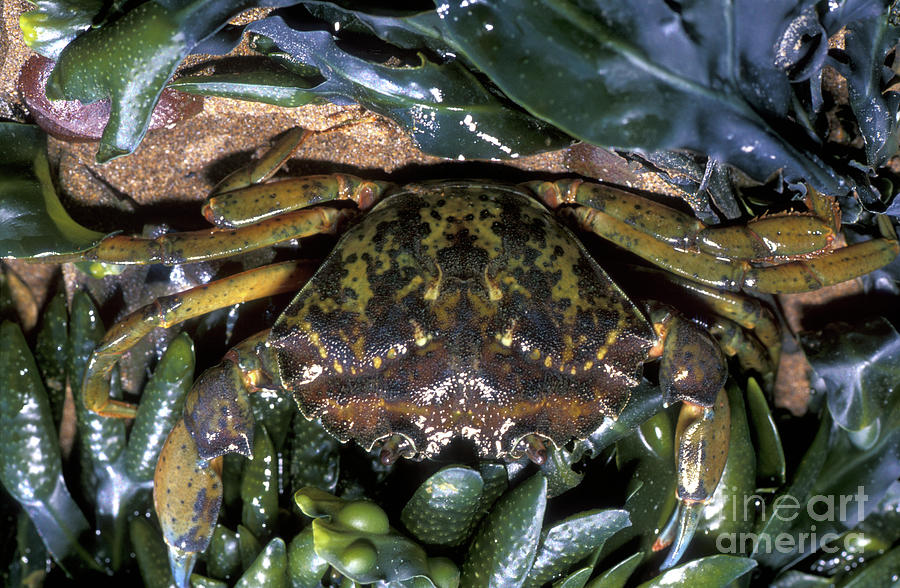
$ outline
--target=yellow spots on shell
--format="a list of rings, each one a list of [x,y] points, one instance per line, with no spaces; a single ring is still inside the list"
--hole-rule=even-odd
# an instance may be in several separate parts
[[[585,362],[583,366],[583,370],[586,372],[590,370],[593,366],[594,365],[593,361],[589,361],[591,360]]]
[[[552,365],[552,359],[549,355],[545,357],[544,363],[545,367],[550,368]]]
[[[513,340],[513,335],[516,323],[514,319],[503,333],[496,333],[495,336],[496,340],[500,342],[504,347],[511,347]],[[538,356],[539,358],[539,351]]]
[[[380,369],[382,365],[382,358],[378,356],[372,358],[372,364],[375,369]]]
[[[541,353],[539,349],[535,349],[531,351],[530,357],[531,359],[536,361],[540,359]]]
[[[431,333],[426,333],[422,327],[419,323],[415,321],[411,321],[413,328],[413,336],[414,342],[418,347],[422,347],[426,345],[432,338]]]
[[[395,296],[395,300],[400,301],[404,298],[411,292],[417,289],[424,281],[423,277],[420,275],[415,275],[406,285],[398,290]]]
[[[424,292],[423,297],[426,300],[432,301],[437,299],[440,293],[441,283],[443,275],[443,271],[440,265],[436,264],[438,275],[429,285]]]
[[[489,264],[485,267],[484,278],[486,288],[488,292],[489,300],[494,301],[498,301],[502,299],[503,295],[503,291],[498,281],[490,275],[490,266]]]
[[[304,329],[309,333],[310,342],[316,347],[321,358],[324,359],[328,357],[328,353],[326,349],[322,344],[318,333],[312,330],[310,323],[304,323],[303,325]]]
[[[387,359],[391,360],[396,358],[398,354],[396,348],[392,347],[387,351],[386,355]]]
[[[336,360],[333,363],[333,367],[335,371],[339,374],[343,374],[343,368],[341,364]]]
[[[604,358],[607,352],[608,351],[607,346],[604,346],[597,350],[596,357],[598,361],[602,361]]]

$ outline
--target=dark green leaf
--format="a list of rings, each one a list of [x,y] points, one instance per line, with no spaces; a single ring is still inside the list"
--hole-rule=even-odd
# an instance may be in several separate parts
[[[215,74],[208,76],[192,76],[180,78],[170,83],[169,87],[192,94],[211,96],[266,103],[286,107],[298,107],[314,101],[322,100],[312,89],[321,82],[315,80],[311,81],[301,76],[285,71],[251,71],[251,72],[232,74]]]
[[[795,571],[790,571],[778,577],[775,581],[770,584],[771,588],[823,588],[833,586],[833,582],[831,579]]]
[[[137,416],[129,438],[124,459],[125,469],[131,479],[137,482],[150,482],[153,477],[159,454],[170,431],[181,417],[185,397],[193,382],[194,364],[194,353],[193,344],[187,334],[181,334],[172,341],[143,390]]]
[[[877,433],[871,442],[862,447],[855,444],[851,434],[835,424],[826,414],[815,440],[806,453],[789,490],[772,505],[767,505],[766,520],[757,532],[758,540],[753,557],[770,567],[777,568],[787,565],[817,550],[823,542],[856,525],[868,512],[877,511],[877,506],[900,475],[900,402],[895,401],[879,419]],[[803,535],[808,539],[804,542],[800,542]],[[815,529],[815,537],[810,536]]]
[[[635,536],[639,536],[642,550],[649,553],[659,529],[663,528],[675,505],[674,429],[667,412],[658,412],[628,437],[619,441],[616,446],[616,459],[619,470],[623,472],[634,470],[627,487],[628,492],[625,507],[629,514],[631,525],[607,541],[602,550],[604,555],[610,553]]]
[[[24,13],[20,16],[19,21],[25,43],[34,51],[51,59],[56,59],[65,46],[79,34],[89,28],[93,19],[102,9],[104,2],[100,0],[30,0],[36,9]]]
[[[59,447],[48,401],[40,379],[36,365],[18,326],[5,320],[0,327],[0,448],[0,481],[9,493],[23,506],[38,530],[48,550],[57,562],[61,563],[72,554],[77,554],[91,566],[97,566],[78,544],[78,536],[89,528],[87,520],[70,496],[63,480]]]
[[[635,569],[639,566],[645,555],[645,552],[637,552],[609,569],[599,576],[589,584],[589,588],[623,588]]]
[[[51,560],[48,552],[34,524],[24,511],[20,511],[15,524],[16,552],[13,557],[6,579],[9,586],[29,586],[33,583],[42,584],[51,565]]]
[[[892,543],[900,539],[900,481],[895,481],[888,489],[883,497],[867,515],[864,521],[859,524],[858,528],[865,536],[880,537],[885,543]]]
[[[241,496],[243,503],[242,524],[251,531],[257,539],[264,540],[269,538],[275,530],[278,512],[278,491],[276,453],[264,426],[257,426],[254,436],[251,461],[245,466],[241,487]]]
[[[751,559],[724,555],[714,555],[691,561],[666,571],[650,581],[641,584],[639,588],[660,588],[673,585],[684,586],[726,586],[748,573],[758,564]]]
[[[394,66],[363,59],[341,49],[330,31],[302,29],[301,23],[292,21],[286,16],[275,15],[250,25],[245,29],[262,35],[255,42],[255,47],[263,53],[286,54],[291,58],[282,65],[302,64],[302,72],[315,67],[326,81],[308,90],[312,95],[340,103],[355,101],[375,112],[390,117],[406,129],[419,147],[427,153],[446,158],[506,159],[562,147],[572,142],[564,134],[497,98],[458,62],[434,63],[421,54],[414,66]]]
[[[288,574],[293,588],[318,588],[323,577],[328,567],[328,562],[323,559],[316,554],[314,548],[312,527],[307,527],[295,536],[288,547]]]
[[[105,98],[111,98],[111,114],[97,153],[97,162],[104,162],[133,151],[147,130],[153,108],[168,79],[172,76],[177,66],[198,42],[224,26],[230,18],[244,8],[255,5],[277,5],[281,2],[252,2],[248,0],[210,0],[178,1],[172,0],[168,2],[145,2],[128,11],[118,20],[80,35],[62,51],[47,84],[47,97],[51,99],[75,99],[90,103]]]
[[[190,579],[190,585],[195,588],[229,588],[227,583],[195,574],[191,574]]]
[[[886,586],[897,583],[900,572],[900,547],[896,547],[870,562],[864,567],[839,584],[842,588],[866,588],[876,586]]]
[[[828,409],[837,423],[848,430],[860,430],[868,426],[883,413],[900,379],[900,336],[886,319],[878,317],[856,325],[833,323],[820,331],[801,334],[801,342],[807,357],[815,372],[821,379],[827,394]]]
[[[154,528],[145,518],[136,518],[131,520],[129,526],[131,543],[134,549],[142,579],[146,588],[167,588],[173,585],[169,568],[166,546],[158,529]]]
[[[501,498],[482,523],[469,549],[461,571],[461,586],[494,585],[498,586],[519,585],[523,582],[536,556],[540,531],[546,505],[546,479],[538,474],[527,480]]]
[[[105,235],[87,229],[76,223],[63,208],[54,190],[46,155],[46,139],[39,127],[0,121],[0,217],[3,221],[0,225],[0,257],[14,257],[23,258],[56,254],[64,254],[87,249],[99,241]]]
[[[82,454],[87,466],[85,474],[95,479],[90,487],[102,480],[109,479],[106,467],[114,463],[125,447],[125,422],[120,419],[105,418],[85,408],[81,385],[89,357],[105,333],[97,308],[84,290],[76,290],[72,300],[69,335],[70,355],[67,370],[73,390],[76,407],[77,426],[82,448]]]
[[[276,450],[281,450],[289,433],[292,420],[298,412],[296,403],[290,394],[280,393],[266,390],[262,390],[250,396],[250,402],[256,422],[264,425],[273,445]]]
[[[241,561],[239,545],[237,534],[220,524],[217,524],[207,552],[206,566],[208,575],[216,579],[229,580],[241,570]]]
[[[250,530],[239,524],[237,530],[237,536],[242,569],[247,569],[255,560],[262,550],[262,546]]]
[[[779,433],[770,412],[768,404],[761,389],[754,379],[750,377],[748,381],[746,394],[748,407],[757,448],[756,454],[757,464],[757,476],[762,483],[780,485],[784,483],[786,478],[786,463]]]
[[[791,486],[773,500],[771,504],[766,504],[767,510],[762,514],[755,533],[762,539],[754,545],[753,557],[767,565],[776,568],[791,558],[767,552],[771,549],[772,537],[787,535],[791,528],[791,522],[797,518],[797,510],[805,504],[826,459],[831,425],[830,419],[824,418],[816,435],[795,474]],[[764,543],[766,535],[768,543]]]
[[[298,490],[306,486],[313,486],[326,491],[333,491],[337,484],[340,465],[340,443],[323,429],[317,422],[308,420],[299,413],[294,418],[289,441],[290,445],[289,479],[292,489]]]
[[[287,565],[287,556],[284,541],[280,538],[275,538],[270,541],[236,584],[236,588],[249,588],[259,586],[265,586],[275,588],[286,588],[288,584],[286,575]]]
[[[537,587],[561,577],[575,564],[602,547],[605,541],[620,530],[630,525],[628,513],[623,510],[585,511],[555,524],[543,532],[535,560],[523,585]]]
[[[368,533],[320,518],[313,521],[312,526],[315,552],[343,575],[359,583],[370,583],[379,581],[394,582],[406,580],[418,576],[428,576],[427,558],[423,549],[407,538],[392,532],[384,534]],[[358,555],[358,551],[370,551],[370,559],[364,567],[358,565],[358,558],[347,556]]]
[[[900,105],[900,94],[894,91],[885,93],[884,89],[893,72],[884,65],[889,52],[893,52],[900,36],[900,28],[890,26],[882,14],[874,17],[850,23],[847,27],[843,50],[833,49],[828,63],[847,79],[850,103],[865,145],[867,164],[873,168],[881,166],[897,152],[898,142],[897,112]]]
[[[62,417],[63,407],[65,399],[66,369],[69,353],[68,330],[68,312],[66,304],[65,293],[61,288],[49,302],[43,314],[35,345],[35,358],[48,394],[54,422],[58,426]]]
[[[18,325],[4,320],[0,329],[0,441],[3,450],[0,454],[0,479],[9,493],[20,502],[46,501],[52,493],[61,477],[61,458],[47,398],[36,365]]]
[[[556,588],[583,588],[593,572],[592,568],[586,567],[572,573],[563,580],[553,586]]]
[[[870,534],[857,531],[850,531],[835,539],[823,544],[818,553],[818,559],[810,565],[810,569],[820,574],[837,579],[848,575],[847,572],[862,567],[872,560],[889,550],[892,542],[884,539],[876,534]]]
[[[481,475],[472,469],[463,467],[452,467],[441,470],[433,475],[418,488],[402,511],[401,520],[406,527],[416,538],[425,543],[452,546],[461,544],[468,536],[481,509],[481,501],[484,485]]]
[[[444,38],[515,101],[531,113],[578,138],[597,144],[632,150],[687,149],[707,154],[713,159],[734,165],[761,181],[782,170],[790,182],[805,178],[823,193],[840,194],[847,192],[847,182],[817,156],[818,146],[809,141],[805,131],[787,117],[792,96],[787,73],[775,63],[781,36],[803,8],[788,0],[777,2],[760,11],[756,3],[707,0],[686,5],[659,2],[588,5],[565,1],[509,0],[503,2],[449,4],[438,14]]]

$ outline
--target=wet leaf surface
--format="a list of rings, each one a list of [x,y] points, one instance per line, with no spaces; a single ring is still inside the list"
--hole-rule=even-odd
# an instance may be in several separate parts
[[[35,126],[0,121],[0,217],[3,221],[0,225],[0,257],[27,257],[66,253],[84,250],[99,241],[104,235],[87,229],[76,223],[63,208],[53,187],[46,155],[46,140],[42,132]]]
[[[407,65],[392,65],[362,58],[341,48],[329,30],[307,30],[310,18],[292,17],[292,11],[283,11],[250,25],[244,30],[258,34],[251,45],[259,52],[276,57],[297,76],[296,92],[285,96],[285,100],[306,102],[322,99],[338,103],[357,102],[374,112],[387,116],[400,124],[424,152],[444,158],[506,159],[563,147],[572,142],[566,135],[500,99],[458,62],[435,63],[420,53],[415,63]],[[188,91],[196,91],[200,78],[192,78],[173,86]],[[288,77],[282,73],[275,76],[282,86]],[[227,97],[239,97],[244,91],[236,87],[238,94]],[[216,95],[222,95],[220,86]]]
[[[481,510],[481,500],[484,488],[484,482],[478,472],[468,468],[456,467],[441,470],[432,476],[419,487],[404,508],[401,519],[408,530],[422,543],[453,546],[462,543],[468,536],[477,516]]]
[[[295,536],[288,547],[288,571],[292,584],[297,588],[317,588],[328,567],[328,562],[316,554],[314,547],[312,527],[308,527]]]
[[[781,439],[762,390],[752,377],[747,382],[746,393],[747,407],[756,446],[756,468],[758,478],[763,485],[780,485],[785,482],[786,474],[786,464]]]
[[[54,559],[63,566],[68,558],[78,555],[90,566],[98,566],[79,544],[79,535],[89,528],[87,520],[70,495],[63,478],[59,447],[48,401],[33,358],[18,326],[8,321],[0,323],[0,446],[4,447],[0,455],[0,482],[6,490],[25,509]]]
[[[900,336],[889,321],[879,317],[854,325],[839,323],[832,324],[820,331],[802,334],[801,341],[805,353],[821,383],[816,385],[827,393],[827,405],[832,416],[839,425],[849,430],[858,431],[871,425],[875,419],[884,413],[895,395],[895,389],[900,379]]]
[[[461,585],[519,585],[524,581],[536,555],[546,502],[546,481],[542,475],[534,475],[502,497],[482,523],[469,549],[461,570]]]
[[[590,583],[590,588],[622,588],[634,572],[645,556],[645,552],[637,552],[607,570],[601,574]]]
[[[751,559],[726,555],[714,555],[686,563],[666,571],[650,581],[641,584],[639,588],[653,588],[674,585],[726,586],[748,573],[758,564]]]
[[[582,560],[592,553],[600,549],[605,541],[619,531],[630,525],[628,512],[623,510],[608,510],[593,512],[584,512],[557,523],[542,532],[540,542],[534,562],[523,586],[539,587],[562,576],[574,564]]]

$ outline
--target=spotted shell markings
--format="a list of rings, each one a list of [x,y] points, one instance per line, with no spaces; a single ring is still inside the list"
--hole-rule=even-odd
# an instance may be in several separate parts
[[[654,334],[645,318],[593,260],[570,231],[528,193],[519,188],[466,182],[446,182],[408,186],[383,200],[343,236],[332,253],[275,324],[270,338],[284,387],[292,391],[305,415],[321,419],[325,427],[341,440],[354,439],[366,447],[388,435],[399,434],[411,441],[419,455],[433,456],[456,435],[473,440],[481,456],[498,457],[510,454],[524,435],[537,432],[559,443],[589,434],[605,416],[616,416],[636,384]]]

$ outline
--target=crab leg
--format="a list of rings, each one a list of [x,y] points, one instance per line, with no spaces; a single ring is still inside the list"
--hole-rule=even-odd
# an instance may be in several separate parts
[[[108,417],[132,418],[137,410],[133,405],[111,399],[109,395],[109,374],[120,356],[153,329],[159,327],[167,328],[182,321],[225,307],[246,301],[295,290],[311,276],[316,265],[308,261],[293,261],[261,267],[179,293],[157,299],[153,303],[134,312],[109,330],[91,356],[85,373],[83,386],[85,402],[88,409]]]
[[[743,371],[754,371],[761,375],[768,389],[774,380],[774,373],[778,357],[771,357],[758,339],[750,332],[744,330],[740,325],[723,317],[715,317],[707,324],[707,329],[713,336],[725,354],[730,357],[736,357]]]
[[[312,204],[336,200],[354,201],[361,210],[368,209],[392,183],[371,181],[344,174],[309,176],[265,183],[288,159],[298,147],[317,132],[294,128],[281,137],[271,149],[258,160],[226,177],[213,191],[203,209],[203,214],[208,221],[220,227],[232,228],[258,222],[270,217],[306,207]],[[344,125],[340,125],[324,132],[331,131]],[[358,120],[347,124],[359,124]]]
[[[195,382],[186,399],[184,417],[172,430],[160,454],[154,478],[154,504],[168,548],[171,571],[178,586],[186,586],[198,554],[206,549],[211,540],[222,500],[221,457],[227,453],[239,453],[250,458],[253,439],[254,421],[248,395],[263,387],[278,388],[278,384],[266,381],[266,374],[274,374],[265,346],[268,331],[263,331],[232,348],[219,364],[205,371]]]
[[[679,560],[695,531],[703,505],[711,498],[722,475],[727,460],[730,428],[730,414],[724,385],[727,378],[727,368],[720,348],[703,329],[661,307],[651,308],[651,318],[662,342],[651,350],[651,356],[660,355],[659,380],[667,401],[680,400],[682,404],[676,432],[676,469],[677,479],[676,494],[679,504],[673,519],[657,540],[654,550],[659,550],[676,541],[662,567],[670,567]]]
[[[738,290],[744,287],[770,293],[802,292],[852,279],[886,265],[898,255],[900,248],[892,230],[882,232],[890,236],[845,247],[813,259],[798,260],[770,267],[754,267],[748,260],[768,260],[778,256],[801,256],[829,250],[834,233],[830,223],[812,216],[788,215],[763,218],[748,223],[747,227],[706,227],[694,218],[647,199],[620,190],[576,180],[564,180],[557,182],[535,182],[525,184],[553,208],[565,203],[582,204],[570,210],[581,226],[659,266],[678,275],[719,289]]]
[[[97,261],[120,264],[149,264],[158,263],[169,265],[223,258],[249,251],[264,248],[276,243],[323,233],[334,233],[340,221],[352,213],[346,210],[340,210],[324,207],[314,207],[271,218],[256,224],[235,229],[212,229],[166,234],[156,238],[145,238],[117,235],[107,237],[92,249],[83,253],[52,257],[54,262],[71,261]]]
[[[639,290],[644,299],[653,299],[661,290],[667,292],[668,300],[680,299],[677,293],[683,293],[690,303],[703,305],[704,312],[715,316],[707,326],[728,356],[737,355],[739,360],[746,368],[757,370],[766,365],[776,365],[780,356],[782,336],[774,315],[761,301],[748,295],[719,290],[654,268],[630,266],[629,273],[638,277],[629,284],[630,289]],[[675,290],[660,286],[660,280],[675,286]]]
[[[353,201],[361,211],[370,208],[393,183],[372,181],[345,174],[334,174],[289,178],[253,185],[227,192],[217,191],[203,207],[203,216],[218,227],[230,228],[243,226],[315,204],[338,200]]]

